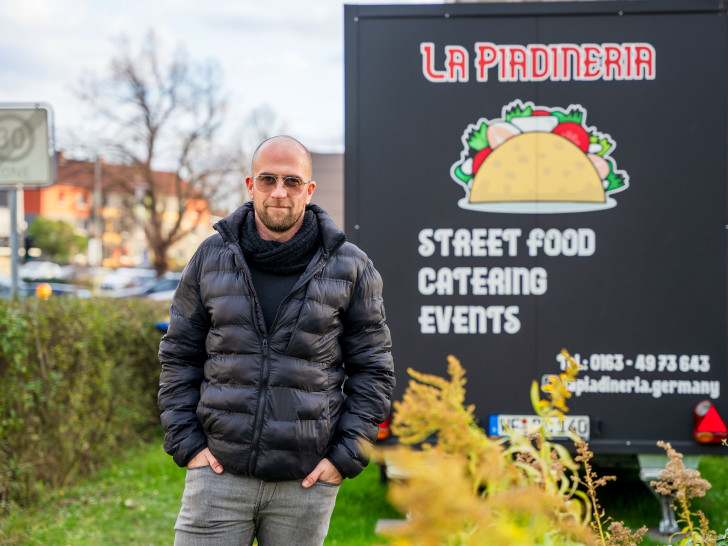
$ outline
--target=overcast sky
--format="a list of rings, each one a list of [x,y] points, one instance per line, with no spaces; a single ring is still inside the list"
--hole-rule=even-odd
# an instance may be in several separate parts
[[[232,104],[231,121],[238,124],[255,108],[268,105],[285,125],[287,131],[318,152],[342,152],[344,147],[343,0],[122,0],[0,0],[0,102],[47,102],[53,107],[57,139],[62,147],[65,133],[75,125],[83,111],[73,91],[84,73],[103,74],[115,50],[115,39],[126,35],[133,45],[139,45],[150,30],[154,31],[160,42],[171,47],[183,46],[192,61],[215,60],[223,70],[223,85]],[[346,1],[346,3],[404,4],[408,0]]]

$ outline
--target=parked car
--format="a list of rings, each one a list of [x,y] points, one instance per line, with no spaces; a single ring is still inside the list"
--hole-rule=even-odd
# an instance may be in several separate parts
[[[38,296],[50,289],[50,296],[56,297],[61,296],[73,296],[81,298],[86,298],[91,297],[91,292],[85,288],[70,284],[50,282],[27,282],[19,279],[17,289],[17,294],[19,298],[33,297]],[[11,279],[9,275],[0,274],[0,297],[4,298],[8,298],[10,294]],[[38,290],[42,284],[43,288]]]
[[[140,286],[118,291],[111,295],[114,297],[142,297],[158,301],[164,301],[171,300],[180,281],[182,273],[170,272],[159,277]]]
[[[60,265],[49,261],[37,261],[31,260],[21,265],[18,269],[18,274],[20,278],[27,280],[46,280],[63,278],[63,271]]]
[[[121,267],[104,276],[101,281],[101,289],[108,292],[112,292],[124,289],[136,287],[140,286],[146,282],[152,280],[156,277],[156,273],[155,269],[125,267]]]

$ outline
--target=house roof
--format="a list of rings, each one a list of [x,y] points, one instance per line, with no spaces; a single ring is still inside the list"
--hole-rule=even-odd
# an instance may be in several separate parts
[[[59,153],[58,160],[57,184],[79,187],[92,191],[94,187],[94,180],[95,162],[69,159]],[[113,190],[133,192],[136,186],[144,183],[143,179],[132,167],[107,163],[101,160],[101,172],[100,185],[103,190]],[[164,171],[152,171],[158,195],[176,196],[178,193],[176,188],[177,178],[176,173]],[[179,181],[182,186],[182,191],[193,197],[197,193],[188,182],[183,179]]]

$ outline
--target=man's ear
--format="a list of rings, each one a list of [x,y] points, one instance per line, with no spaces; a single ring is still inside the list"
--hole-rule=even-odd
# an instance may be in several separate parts
[[[253,180],[252,178],[248,176],[245,180],[248,196],[250,200],[253,200]]]
[[[316,182],[312,180],[311,181],[307,187],[307,191],[306,204],[309,204],[311,201],[312,195],[316,186]]]

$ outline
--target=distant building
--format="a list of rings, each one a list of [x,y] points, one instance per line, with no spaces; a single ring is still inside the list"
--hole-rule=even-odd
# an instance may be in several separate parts
[[[59,155],[57,184],[47,188],[24,191],[25,219],[30,226],[37,215],[51,219],[67,221],[74,226],[76,233],[101,240],[101,265],[110,267],[127,266],[148,266],[150,258],[144,231],[146,212],[142,204],[144,197],[144,184],[135,180],[130,168],[101,162],[97,182],[94,162],[71,160]],[[186,201],[182,222],[182,229],[190,232],[170,248],[169,257],[176,265],[183,265],[188,261],[197,245],[213,232],[211,225],[218,219],[211,215],[206,201],[202,198],[193,198]],[[163,210],[163,224],[170,226],[177,221],[178,200],[174,173],[154,171],[159,203],[159,207]],[[98,207],[94,206],[94,188],[100,193]]]
[[[344,228],[344,158],[343,154],[326,154],[312,153],[313,171],[313,177],[317,184],[314,193],[312,201],[325,209],[340,229]]]

